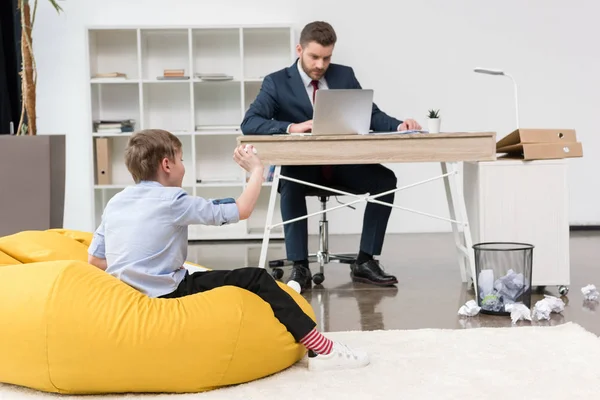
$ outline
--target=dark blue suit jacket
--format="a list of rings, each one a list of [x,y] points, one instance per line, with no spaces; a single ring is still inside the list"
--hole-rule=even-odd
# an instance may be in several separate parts
[[[270,74],[265,77],[258,95],[247,111],[241,125],[241,129],[244,135],[273,134],[285,134],[289,124],[304,122],[313,118],[313,108],[295,62],[291,66]],[[351,67],[331,63],[324,76],[329,89],[360,89],[361,87]],[[377,105],[373,103],[370,130],[383,132],[396,130],[401,121],[389,116],[380,110]]]

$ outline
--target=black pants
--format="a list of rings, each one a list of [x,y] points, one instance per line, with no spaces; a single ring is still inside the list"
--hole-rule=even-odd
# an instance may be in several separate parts
[[[339,185],[347,188],[354,193],[369,193],[373,195],[397,188],[397,179],[393,171],[379,164],[367,164],[363,165],[337,165],[332,167],[332,179],[328,182],[323,181],[322,166],[282,166],[282,175],[312,183],[327,186],[334,186]],[[391,211],[390,207],[369,202],[365,208],[360,245],[360,250],[371,255],[381,255],[386,229]],[[306,194],[307,190],[312,188],[305,185],[281,179],[279,187],[281,198],[281,213],[284,221],[307,215]],[[295,261],[306,260],[308,256],[308,232],[307,219],[284,225],[284,232],[287,256],[288,260]],[[394,193],[379,197],[378,200],[389,203],[394,203]]]
[[[229,271],[223,270],[189,273],[188,271],[185,277],[175,291],[160,297],[165,298],[176,298],[207,291],[224,286],[235,286],[255,293],[270,305],[276,317],[287,329],[298,342],[315,328],[316,324],[300,307],[287,292],[280,288],[274,279],[262,268],[241,268]]]

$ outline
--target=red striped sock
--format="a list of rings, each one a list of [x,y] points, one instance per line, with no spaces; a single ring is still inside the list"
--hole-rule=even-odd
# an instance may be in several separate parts
[[[319,332],[315,328],[304,337],[300,341],[307,349],[312,350],[318,354],[328,354],[332,352],[333,342],[329,339],[328,339]]]

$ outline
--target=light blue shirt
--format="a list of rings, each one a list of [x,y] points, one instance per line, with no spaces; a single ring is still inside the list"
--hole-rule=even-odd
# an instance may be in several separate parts
[[[211,225],[221,225],[239,222],[239,212],[234,199],[209,200],[191,196],[180,187],[166,187],[155,181],[143,181],[136,185],[128,187],[111,198],[104,209],[101,224],[95,232],[88,251],[90,255],[107,260],[107,272],[150,297],[157,297],[173,292],[185,276],[186,270],[182,267],[187,258],[188,236],[188,225],[194,224]]]

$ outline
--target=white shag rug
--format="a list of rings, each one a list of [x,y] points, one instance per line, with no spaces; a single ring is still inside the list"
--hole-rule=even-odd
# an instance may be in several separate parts
[[[600,392],[600,339],[575,323],[567,323],[559,326],[541,327],[482,328],[461,330],[440,330],[436,329],[389,331],[327,333],[329,337],[342,340],[350,345],[367,349],[371,357],[371,365],[364,369],[316,373],[308,372],[305,360],[276,375],[245,384],[204,393],[172,395],[138,394],[87,396],[65,396],[43,393],[10,385],[0,385],[0,400],[59,399],[103,400],[124,399],[148,400],[163,399],[175,400],[300,399],[304,400],[331,399],[499,399],[594,399]]]

